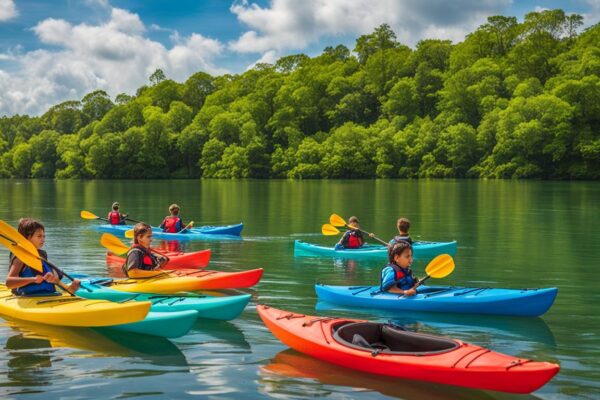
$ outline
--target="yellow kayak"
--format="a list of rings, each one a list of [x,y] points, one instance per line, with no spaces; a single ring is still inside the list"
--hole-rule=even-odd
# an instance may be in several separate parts
[[[5,285],[0,285],[0,314],[15,319],[52,325],[82,327],[100,327],[132,323],[143,320],[148,313],[151,306],[151,302],[136,302],[118,303],[102,300],[89,300],[64,294],[45,296],[15,296]]]
[[[171,277],[165,273],[154,277],[144,278],[129,278],[120,280],[114,279],[108,286],[112,289],[127,292],[162,294],[171,294],[188,291],[195,291],[203,289],[203,280],[193,277],[185,277],[181,276],[175,277]]]

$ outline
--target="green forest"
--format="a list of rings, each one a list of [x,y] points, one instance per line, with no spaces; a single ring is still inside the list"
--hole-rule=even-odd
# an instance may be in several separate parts
[[[433,39],[420,41],[414,50],[397,41],[395,33],[385,24],[358,38],[352,50],[342,45],[326,48],[316,57],[299,54],[282,57],[274,64],[259,64],[242,74],[215,76],[199,71],[182,83],[169,79],[158,69],[134,95],[118,94],[113,101],[102,89],[87,94],[79,101],[66,101],[50,108],[41,116],[13,115],[0,118],[0,178],[290,178],[489,178],[598,179],[600,175],[600,23],[582,31],[583,17],[556,9],[528,13],[521,24],[515,17],[493,16],[460,43]]]

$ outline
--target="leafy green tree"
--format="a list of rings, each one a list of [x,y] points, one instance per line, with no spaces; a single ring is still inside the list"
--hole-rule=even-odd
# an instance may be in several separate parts
[[[101,90],[96,90],[84,96],[81,102],[83,118],[86,124],[96,120],[101,120],[114,105],[105,91]]]
[[[370,56],[381,50],[390,49],[397,47],[398,43],[396,39],[396,35],[388,24],[382,24],[374,30],[374,32],[370,34],[360,36],[356,41],[356,45],[354,50],[358,55],[359,62],[364,65]]]
[[[166,80],[166,76],[163,71],[162,69],[157,69],[150,75],[149,80],[149,81],[153,87],[157,85],[165,80]]]

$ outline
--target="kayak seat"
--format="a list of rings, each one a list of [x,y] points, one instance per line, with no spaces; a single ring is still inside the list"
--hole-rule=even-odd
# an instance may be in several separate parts
[[[382,343],[378,342],[374,343],[370,343],[364,338],[360,335],[358,334],[354,334],[352,340],[352,344],[357,345],[357,346],[367,348],[375,350],[390,350],[388,346]]]
[[[342,344],[352,348],[368,351],[379,350],[378,353],[385,354],[405,354],[418,355],[435,354],[450,351],[458,347],[458,343],[450,339],[424,334],[406,331],[388,324],[367,322],[361,322],[357,323],[347,323],[337,327],[333,336],[335,340]]]

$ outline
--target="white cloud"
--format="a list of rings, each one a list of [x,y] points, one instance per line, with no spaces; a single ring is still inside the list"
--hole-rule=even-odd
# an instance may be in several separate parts
[[[13,0],[0,0],[0,21],[6,21],[11,19],[17,16],[18,14],[15,4]]]
[[[589,11],[585,13],[581,14],[584,18],[584,27],[592,26],[600,21],[600,1],[596,0],[587,0],[586,2],[588,6]]]
[[[277,61],[280,57],[279,53],[273,50],[268,50],[270,51],[265,52],[259,59],[247,67],[247,71],[252,69],[258,64],[264,63],[273,64]]]
[[[421,0],[417,2],[409,0],[307,0],[303,1],[289,0],[271,0],[269,7],[264,8],[255,3],[244,0],[231,6],[230,11],[237,15],[238,20],[250,29],[229,45],[231,49],[238,52],[261,52],[304,49],[307,45],[317,42],[324,36],[360,35],[372,32],[376,27],[387,22],[403,44],[415,45],[420,39],[431,38],[450,39],[454,41],[462,41],[464,36],[486,20],[487,16],[501,13],[511,4],[511,0]]]
[[[38,115],[53,105],[62,101],[82,98],[86,93],[98,89],[106,90],[112,96],[122,92],[132,93],[142,85],[147,83],[148,76],[158,68],[162,69],[169,78],[181,81],[200,70],[213,74],[222,74],[228,71],[216,67],[212,61],[223,52],[223,45],[218,41],[194,33],[188,37],[172,36],[173,44],[170,48],[143,36],[146,28],[138,16],[125,10],[113,8],[109,20],[101,25],[71,24],[63,20],[50,18],[40,22],[33,29],[41,42],[57,46],[55,50],[41,49],[20,54],[5,54],[13,59],[15,73],[0,70],[0,114],[24,113]]]

